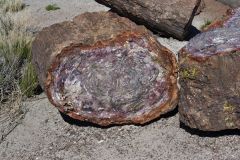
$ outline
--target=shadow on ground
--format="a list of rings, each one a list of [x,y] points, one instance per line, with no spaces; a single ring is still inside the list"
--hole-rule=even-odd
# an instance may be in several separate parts
[[[101,126],[97,124],[89,122],[77,120],[77,119],[72,118],[69,116],[59,111],[61,115],[61,116],[65,122],[71,124],[71,125],[75,125],[81,127],[94,127],[104,129],[106,129],[117,126],[123,126],[121,125],[117,125],[115,124],[107,126]],[[178,112],[178,108],[175,108],[174,110],[163,115],[158,118],[146,123],[142,125],[141,124],[137,124],[136,126],[143,127],[150,124],[160,120],[160,119],[165,118],[169,118],[176,115]]]
[[[184,129],[184,130],[192,135],[197,135],[201,137],[218,137],[225,136],[236,135],[240,136],[240,130],[236,129],[219,131],[203,131],[196,129],[191,128],[185,125],[184,123],[180,122],[180,128]],[[60,112],[61,116],[65,122],[70,124],[71,125],[75,125],[81,127],[93,127],[103,129],[107,129],[109,128],[119,126],[123,126],[121,125],[117,125],[115,124],[107,126],[101,126],[94,123],[83,121],[78,120],[71,118],[71,117]],[[158,118],[146,123],[147,124],[141,125],[134,125],[136,126],[143,127],[150,124],[158,121],[161,119],[166,119],[175,116],[178,112],[178,107],[172,111],[168,113],[163,115]]]
[[[240,130],[236,129],[225,130],[221,131],[203,131],[196,129],[191,128],[187,126],[183,123],[181,121],[180,126],[180,128],[184,129],[187,132],[193,135],[197,135],[201,137],[218,137],[225,136],[236,135],[240,136]]]

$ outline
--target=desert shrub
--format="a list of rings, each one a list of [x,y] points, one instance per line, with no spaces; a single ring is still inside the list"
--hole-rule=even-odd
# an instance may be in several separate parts
[[[202,30],[209,26],[209,25],[213,22],[209,20],[205,20],[204,24],[200,27],[201,29]]]
[[[19,85],[20,83],[20,88],[23,94],[27,96],[28,97],[32,96],[33,94],[34,96],[34,91],[36,88],[38,84],[37,81],[37,76],[33,66],[29,61],[25,67],[24,72],[21,79]]]
[[[52,11],[60,9],[61,8],[56,5],[58,4],[50,4],[48,5],[44,8],[48,11]]]
[[[17,12],[21,10],[25,7],[24,3],[22,3],[22,0],[0,0],[1,9],[5,12]]]
[[[28,32],[29,28],[28,23],[28,15],[26,11],[16,12],[22,10],[24,5],[23,5],[20,0],[0,0],[0,129],[0,144],[4,139],[21,121],[26,113],[26,109],[23,105],[23,98],[32,96],[37,82],[35,72],[33,67],[31,64],[31,44],[33,39],[32,34]]]
[[[1,99],[0,103],[4,103],[10,100],[13,93],[16,95],[16,93],[22,94],[18,96],[21,97],[24,95],[29,97],[33,95],[37,82],[36,74],[33,67],[31,63],[31,44],[33,39],[32,34],[28,32],[27,20],[27,16],[22,14],[20,18],[16,13],[12,13],[13,10],[5,10],[4,5],[0,5],[0,65],[0,95]],[[6,0],[0,0],[0,4],[6,4]],[[16,7],[14,3],[7,2],[7,4],[14,4],[13,8]]]

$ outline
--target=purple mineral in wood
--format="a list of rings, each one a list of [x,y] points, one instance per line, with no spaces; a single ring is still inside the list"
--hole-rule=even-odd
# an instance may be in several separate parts
[[[159,44],[152,34],[144,26],[139,26],[127,19],[110,12],[97,12],[93,13],[86,13],[76,17],[70,22],[65,22],[48,27],[44,29],[37,35],[33,44],[33,61],[36,67],[41,85],[45,90],[51,103],[64,113],[75,119],[92,122],[104,126],[112,124],[130,124],[128,123],[142,124],[146,123],[175,108],[178,100],[177,73],[177,66],[176,59],[173,53],[163,46]]]

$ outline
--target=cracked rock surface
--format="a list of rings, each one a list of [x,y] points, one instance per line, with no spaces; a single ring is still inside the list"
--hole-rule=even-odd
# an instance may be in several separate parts
[[[221,28],[202,33],[191,39],[187,45],[179,52],[179,66],[180,70],[179,77],[180,75],[179,81],[181,85],[179,106],[180,120],[188,126],[202,130],[209,131],[216,131],[228,129],[240,129],[240,72],[238,68],[240,67],[239,61],[240,59],[240,28]]]

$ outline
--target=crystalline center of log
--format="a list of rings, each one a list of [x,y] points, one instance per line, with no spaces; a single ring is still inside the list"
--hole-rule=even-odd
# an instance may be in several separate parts
[[[123,46],[118,45],[90,50],[81,50],[77,48],[73,50],[73,54],[62,58],[61,62],[53,73],[54,81],[52,91],[54,101],[64,107],[64,111],[73,111],[79,115],[96,116],[100,118],[109,118],[121,116],[130,116],[135,113],[138,114],[147,113],[151,111],[153,107],[159,107],[168,97],[168,90],[164,76],[165,69],[161,66],[157,60],[157,55],[146,48],[146,42],[140,45],[135,42],[126,42]]]
[[[221,52],[230,52],[237,49],[240,49],[240,28],[220,28],[222,29],[217,29],[215,30],[202,33],[191,39],[187,45],[186,48],[193,56],[200,56],[204,57],[211,56],[217,54]]]

